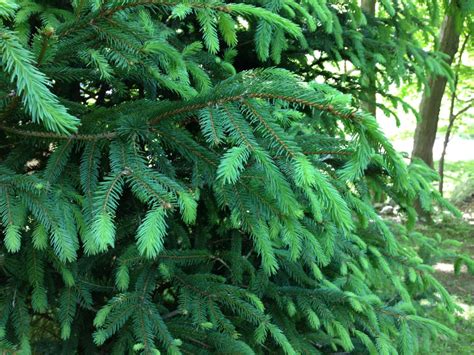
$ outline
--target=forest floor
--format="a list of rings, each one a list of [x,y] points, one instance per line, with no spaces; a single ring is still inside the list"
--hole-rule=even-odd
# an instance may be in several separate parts
[[[444,239],[453,239],[462,243],[461,251],[474,257],[474,120],[467,117],[459,121],[447,148],[445,171],[445,196],[463,212],[463,224],[458,220],[443,220],[430,226],[419,226],[431,234],[439,233]],[[457,339],[440,338],[431,348],[429,355],[435,354],[452,355],[474,355],[474,275],[469,274],[464,268],[459,275],[455,275],[452,261],[442,260],[434,266],[437,277],[454,297],[460,309],[455,315],[455,322],[451,324],[445,316],[434,310],[433,316],[439,321],[451,327],[459,334]],[[413,134],[416,124],[414,117],[400,113],[401,120],[400,127],[396,125],[395,120],[383,116],[383,112],[378,112],[377,117],[382,129],[392,142],[397,150],[405,153],[409,156],[412,152],[413,140]],[[447,124],[446,119],[441,119],[433,151],[435,159],[439,159],[443,146],[444,136]],[[415,95],[410,102],[415,108],[420,99],[419,95]],[[440,117],[447,117],[446,104]]]
[[[454,324],[449,325],[458,333],[458,339],[440,339],[432,349],[432,353],[439,354],[447,354],[470,355],[474,354],[474,275],[470,274],[463,266],[459,275],[455,274],[452,262],[445,262],[441,261],[434,265],[436,272],[436,276],[444,285],[454,298],[460,309],[456,312]],[[439,227],[438,232],[445,238],[457,240],[463,243],[462,249],[464,253],[471,255],[474,259],[474,223],[474,218],[470,222],[466,222],[461,224],[457,222],[447,223]],[[449,324],[446,318],[441,315],[434,315],[437,319],[445,324]],[[474,200],[472,206],[472,211],[474,211]]]
[[[454,266],[451,261],[441,261],[434,265],[437,277],[453,296],[460,309],[456,312],[454,324],[449,325],[458,333],[458,339],[439,339],[430,353],[439,354],[474,355],[474,276],[463,267],[459,275],[454,274]],[[453,239],[462,243],[462,252],[474,258],[474,160],[457,163],[452,163],[448,168],[448,178],[450,182],[451,190],[449,194],[451,199],[463,213],[463,221],[453,220],[446,220],[431,226],[424,226],[429,231],[439,233],[444,239]],[[435,313],[434,317],[445,324],[449,324],[447,318]]]

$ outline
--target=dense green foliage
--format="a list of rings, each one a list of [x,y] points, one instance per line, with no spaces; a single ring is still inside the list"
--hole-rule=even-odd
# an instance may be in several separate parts
[[[412,203],[419,198],[427,211],[437,204],[456,213],[429,184],[437,175],[417,161],[408,167],[381,132],[374,118],[355,107],[352,97],[326,85],[309,82],[287,70],[274,68],[238,70],[251,54],[238,48],[243,39],[251,37],[258,59],[278,62],[288,43],[308,44],[312,33],[323,32],[328,42],[326,55],[357,53],[363,41],[343,52],[343,29],[352,26],[354,36],[363,36],[366,20],[354,1],[256,1],[252,2],[186,1],[9,1],[0,1],[1,96],[0,139],[0,211],[3,239],[0,249],[0,349],[49,354],[195,353],[324,353],[340,350],[374,354],[412,354],[426,348],[431,336],[454,333],[445,326],[423,316],[422,299],[430,301],[453,313],[455,305],[422,258],[439,253],[444,243],[411,230],[416,218]],[[373,196],[388,195],[403,211],[407,225],[385,222],[373,207]],[[407,69],[412,63],[405,51],[399,59]],[[474,267],[470,260],[460,256],[458,263]],[[390,2],[382,1],[391,17]],[[437,64],[435,54],[425,57]]]

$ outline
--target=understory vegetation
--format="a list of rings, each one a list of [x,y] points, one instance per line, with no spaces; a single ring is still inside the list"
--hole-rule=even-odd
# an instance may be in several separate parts
[[[453,261],[448,258],[439,260],[433,265],[437,279],[444,285],[453,297],[458,309],[453,316],[447,316],[442,310],[429,306],[428,314],[435,319],[448,325],[459,334],[455,339],[443,338],[439,338],[433,346],[433,352],[436,354],[470,354],[474,345],[474,277],[467,268],[463,267],[456,270]],[[460,221],[448,218],[428,227],[423,227],[423,233],[431,234],[433,235],[438,234],[444,238],[448,238],[457,241],[461,250],[472,258],[474,255],[474,245],[473,234],[474,230],[473,215],[473,205],[472,200],[469,204],[463,203],[461,208],[465,209],[465,221],[460,223]]]

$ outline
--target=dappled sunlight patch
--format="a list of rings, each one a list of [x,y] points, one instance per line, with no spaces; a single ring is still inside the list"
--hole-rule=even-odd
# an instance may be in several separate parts
[[[439,262],[432,267],[437,271],[445,273],[453,273],[454,275],[454,264],[451,263],[447,263]],[[467,273],[467,268],[464,264],[461,268],[460,272],[463,273]]]
[[[457,305],[461,308],[456,313],[456,314],[466,320],[470,320],[474,322],[474,305],[470,304],[467,304],[463,302],[460,302],[456,300]]]
[[[463,213],[463,219],[467,221],[470,225],[474,225],[474,211],[470,210],[468,211]]]

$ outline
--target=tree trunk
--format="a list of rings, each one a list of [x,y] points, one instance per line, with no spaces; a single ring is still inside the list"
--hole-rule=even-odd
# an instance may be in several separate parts
[[[438,124],[440,108],[447,81],[447,78],[443,76],[434,76],[429,79],[428,86],[425,88],[419,110],[420,114],[420,120],[417,124],[415,132],[412,156],[420,158],[431,167],[433,167],[433,150]],[[439,46],[439,51],[448,55],[447,62],[451,64],[459,46],[459,33],[456,27],[454,14],[448,11],[443,22],[440,33]]]
[[[368,75],[364,75],[362,79],[367,85],[367,101],[362,101],[362,108],[371,113],[375,118],[376,112],[376,96],[375,71],[372,78]],[[376,12],[376,0],[361,0],[361,8],[364,13],[370,16],[375,16]]]

